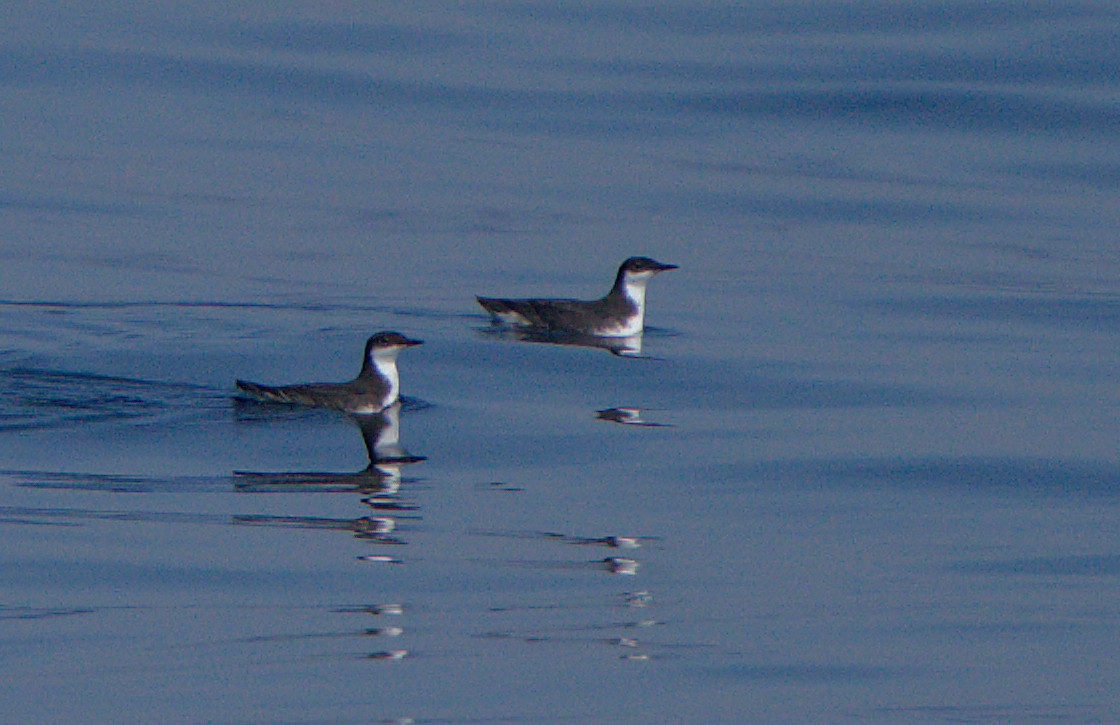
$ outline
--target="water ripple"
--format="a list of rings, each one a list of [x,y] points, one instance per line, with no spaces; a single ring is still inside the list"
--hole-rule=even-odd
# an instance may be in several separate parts
[[[0,371],[0,432],[12,430],[50,429],[93,422],[134,421],[150,421],[177,415],[185,411],[214,406],[225,397],[204,387],[178,383],[167,383],[87,373],[23,367],[13,367]]]

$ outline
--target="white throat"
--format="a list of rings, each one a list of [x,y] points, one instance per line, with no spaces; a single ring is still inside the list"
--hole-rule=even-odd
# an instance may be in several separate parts
[[[629,336],[636,335],[642,332],[644,324],[645,298],[647,282],[653,277],[653,272],[641,272],[637,273],[627,273],[623,281],[623,293],[627,299],[633,303],[636,308],[636,312],[625,319],[609,333],[615,336]]]
[[[387,406],[399,399],[399,377],[397,365],[397,358],[401,347],[389,347],[374,350],[370,356],[373,365],[378,374],[388,381],[389,388],[381,405]]]
[[[399,427],[399,414],[401,405],[399,400],[391,404],[380,413],[385,424],[378,432],[378,436],[374,444],[374,455],[377,460],[403,457],[407,454],[400,444]]]
[[[649,279],[653,276],[652,273],[639,273],[637,274],[628,274],[624,281],[624,294],[638,307],[638,317],[644,316],[644,311],[646,288]]]

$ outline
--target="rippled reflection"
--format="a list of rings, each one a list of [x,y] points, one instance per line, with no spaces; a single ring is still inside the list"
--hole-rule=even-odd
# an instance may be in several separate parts
[[[643,661],[662,657],[667,645],[647,641],[651,633],[665,624],[649,612],[655,605],[652,593],[646,589],[633,590],[620,588],[604,600],[602,596],[516,601],[490,607],[489,628],[473,636],[487,640],[504,640],[572,646],[601,645],[603,655],[627,660]],[[559,576],[619,577],[618,584],[631,583],[640,575],[647,548],[655,553],[660,537],[615,534],[594,536],[584,536],[551,531],[484,529],[470,532],[472,536],[510,542],[498,550],[523,554],[536,550],[536,556],[523,558],[503,557],[493,563],[506,567],[526,568]],[[600,547],[609,551],[594,556],[568,551],[570,547]]]
[[[657,537],[643,537],[612,535],[596,537],[589,537],[577,536],[554,532],[516,531],[480,530],[472,533],[479,536],[519,539],[532,539],[557,541],[573,545],[600,546],[623,549],[634,549],[641,548],[643,542],[657,541]]]
[[[577,645],[596,644],[610,648],[608,652],[626,660],[646,660],[661,656],[668,646],[657,642],[654,634],[666,626],[666,622],[650,616],[637,617],[638,611],[623,617],[615,616],[618,610],[643,610],[653,606],[653,596],[649,591],[642,590],[615,594],[605,605],[601,602],[596,604],[572,602],[494,607],[489,612],[502,620],[511,620],[508,626],[502,626],[473,635],[479,639],[492,640],[516,640],[525,642]],[[601,608],[612,614],[603,622],[587,622],[587,615],[581,615],[576,620],[565,618],[565,614],[584,609],[597,610]],[[527,626],[522,615],[534,613],[534,621]]]
[[[177,418],[203,413],[221,401],[212,390],[201,386],[103,375],[79,371],[56,370],[16,366],[0,370],[0,431],[46,430],[101,423],[167,423]]]
[[[264,515],[237,515],[232,518],[233,523],[243,525],[272,526],[287,526],[304,529],[336,530],[349,532],[359,539],[373,541],[382,544],[405,544],[402,540],[392,535],[397,528],[397,520],[392,518],[365,516],[351,519],[344,518]]]
[[[479,329],[480,334],[493,338],[513,341],[557,345],[576,346],[603,349],[617,356],[641,358],[649,357],[642,354],[643,337],[642,333],[625,337],[605,337],[575,333],[538,330],[531,328],[513,328],[494,326]]]
[[[360,432],[369,463],[363,470],[351,472],[297,471],[277,472],[235,471],[236,489],[243,493],[258,493],[328,491],[357,493],[366,514],[352,518],[340,518],[293,515],[245,515],[235,517],[235,523],[247,525],[288,526],[305,529],[338,530],[348,532],[357,539],[380,546],[402,546],[408,544],[401,536],[401,521],[416,521],[420,516],[408,512],[418,510],[420,506],[402,499],[402,468],[423,461],[425,457],[411,454],[401,442],[400,417],[402,410],[416,410],[427,406],[412,399],[401,399],[375,414],[348,414]],[[406,562],[396,554],[376,553],[350,554],[358,565],[400,567]],[[341,611],[379,616],[400,616],[405,612],[400,604],[382,604],[349,608]],[[393,648],[369,651],[363,656],[365,660],[393,662],[409,656],[409,649]],[[364,628],[362,637],[395,638],[403,636],[405,629],[397,624]],[[258,419],[262,403],[241,402],[237,409],[249,419]],[[266,411],[272,406],[262,404]]]
[[[402,477],[402,467],[426,460],[424,456],[413,456],[400,442],[400,414],[403,404],[399,401],[375,414],[348,416],[359,429],[365,446],[369,463],[364,469],[354,472],[293,471],[287,472],[267,472],[235,471],[234,475],[239,479],[236,486],[240,491],[257,492],[310,488],[334,490],[356,490],[367,493],[394,494],[398,491]]]
[[[669,424],[645,421],[642,416],[645,410],[640,408],[633,408],[616,407],[596,411],[596,417],[601,420],[627,425],[631,425],[649,427],[673,427]]]
[[[291,471],[287,472],[263,472],[235,471],[235,488],[242,493],[258,493],[292,491],[344,491],[365,494],[359,502],[378,514],[346,518],[337,518],[291,515],[244,515],[234,517],[234,523],[246,525],[288,526],[305,529],[330,529],[350,532],[356,538],[381,545],[402,545],[407,543],[399,537],[398,524],[405,518],[417,519],[404,513],[420,507],[401,499],[402,467],[425,460],[423,456],[413,456],[402,444],[400,438],[400,414],[405,403],[398,402],[374,414],[348,415],[358,428],[365,446],[369,463],[364,469],[354,472]],[[359,561],[371,563],[401,564],[402,560],[388,555],[372,554],[356,557]]]

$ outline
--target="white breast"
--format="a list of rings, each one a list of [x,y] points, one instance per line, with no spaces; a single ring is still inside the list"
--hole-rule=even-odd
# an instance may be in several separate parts
[[[371,356],[373,364],[378,373],[388,381],[389,387],[387,393],[380,403],[383,409],[399,399],[399,377],[397,365],[397,357],[401,348],[393,347],[374,351]]]
[[[641,272],[639,273],[628,273],[624,281],[624,295],[636,306],[636,312],[616,322],[604,326],[597,330],[596,334],[603,336],[618,337],[629,337],[641,333],[644,327],[644,314],[646,287],[653,274],[649,272]]]

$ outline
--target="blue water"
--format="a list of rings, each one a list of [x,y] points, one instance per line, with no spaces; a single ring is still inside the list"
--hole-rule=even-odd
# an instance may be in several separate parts
[[[1120,65],[1113,3],[610,3],[333,5],[11,4],[0,23],[0,671],[6,722],[1108,722],[1120,717],[1114,641],[1120,636],[1120,355]],[[619,262],[636,253],[682,266],[652,281],[641,357],[512,339],[491,332],[473,295],[594,297],[606,291]],[[399,445],[419,460],[371,471],[361,429],[342,414],[234,405],[231,381],[343,380],[355,374],[367,335],[392,328],[427,341],[403,353]]]

